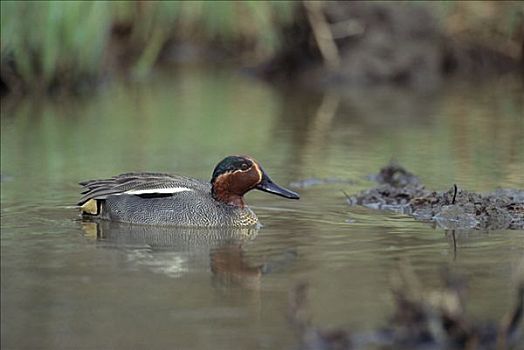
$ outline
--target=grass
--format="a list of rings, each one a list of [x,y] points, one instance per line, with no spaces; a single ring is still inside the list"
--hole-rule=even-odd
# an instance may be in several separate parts
[[[48,90],[56,86],[76,87],[79,82],[87,82],[97,79],[103,72],[112,48],[112,29],[116,26],[127,27],[129,34],[124,40],[131,55],[131,72],[138,76],[145,76],[154,65],[163,47],[171,40],[182,40],[212,42],[218,39],[226,45],[242,42],[249,42],[259,57],[270,55],[278,46],[276,21],[290,21],[295,3],[288,1],[241,1],[237,2],[221,1],[91,1],[1,1],[1,43],[2,79],[9,89],[22,88],[28,90]]]
[[[503,53],[516,59],[521,58],[524,53],[522,50],[524,31],[524,2],[520,1],[443,1],[441,2],[430,2],[428,3],[435,11],[436,16],[448,35],[452,38],[469,42],[473,42]]]
[[[2,70],[5,66],[14,65],[16,72],[24,83],[35,88],[46,88],[52,86],[58,77],[65,81],[74,81],[82,77],[89,77],[98,74],[103,51],[109,37],[110,23],[110,4],[103,2],[23,2],[1,1],[1,48]]]

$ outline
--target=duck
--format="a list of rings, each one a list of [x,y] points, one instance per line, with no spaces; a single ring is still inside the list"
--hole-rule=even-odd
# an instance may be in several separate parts
[[[164,173],[140,172],[125,173],[110,178],[84,181],[79,183],[83,188],[82,195],[78,203],[82,218],[99,219],[131,224],[196,227],[244,227],[261,225],[256,215],[246,204],[243,195],[254,189],[290,199],[299,199],[299,194],[275,184],[256,160],[251,157],[243,156],[229,156],[220,161],[214,169],[210,182],[200,180],[184,176]]]

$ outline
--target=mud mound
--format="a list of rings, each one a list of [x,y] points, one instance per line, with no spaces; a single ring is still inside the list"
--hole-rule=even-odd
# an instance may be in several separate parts
[[[447,229],[524,229],[524,190],[514,189],[500,189],[493,192],[484,194],[467,191],[459,188],[455,185],[449,190],[444,192],[428,191],[418,178],[397,164],[391,164],[381,169],[379,174],[372,177],[379,183],[377,187],[365,190],[356,195],[348,196],[347,200],[350,205],[362,205],[374,209],[389,210],[409,215],[418,220],[435,222],[438,226]]]

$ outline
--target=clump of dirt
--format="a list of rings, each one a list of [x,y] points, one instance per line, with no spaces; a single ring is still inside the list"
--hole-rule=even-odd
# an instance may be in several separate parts
[[[472,320],[465,315],[466,285],[463,279],[446,272],[443,276],[443,287],[434,289],[425,290],[409,265],[402,266],[399,273],[393,280],[392,294],[395,306],[395,310],[383,328],[363,334],[344,329],[324,329],[314,326],[307,312],[307,284],[299,284],[291,294],[289,306],[289,320],[296,330],[300,341],[300,349],[338,349],[419,349],[423,350],[450,349],[508,349],[519,345],[520,332],[519,327],[522,318],[524,293],[524,282],[518,285],[515,305],[500,322]]]
[[[484,194],[467,191],[459,188],[455,185],[446,192],[428,191],[418,178],[397,164],[391,164],[381,169],[379,174],[372,178],[379,183],[377,187],[365,190],[358,194],[346,197],[349,205],[361,205],[375,209],[389,210],[409,215],[417,220],[434,222],[439,226],[445,229],[524,229],[524,190],[514,189],[500,189],[493,192]]]

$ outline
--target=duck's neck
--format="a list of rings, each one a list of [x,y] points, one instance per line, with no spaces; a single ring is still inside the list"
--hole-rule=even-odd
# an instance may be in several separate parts
[[[242,195],[235,194],[231,192],[227,191],[227,189],[223,187],[214,185],[211,192],[213,198],[218,201],[225,204],[241,208],[243,208],[246,206]]]

